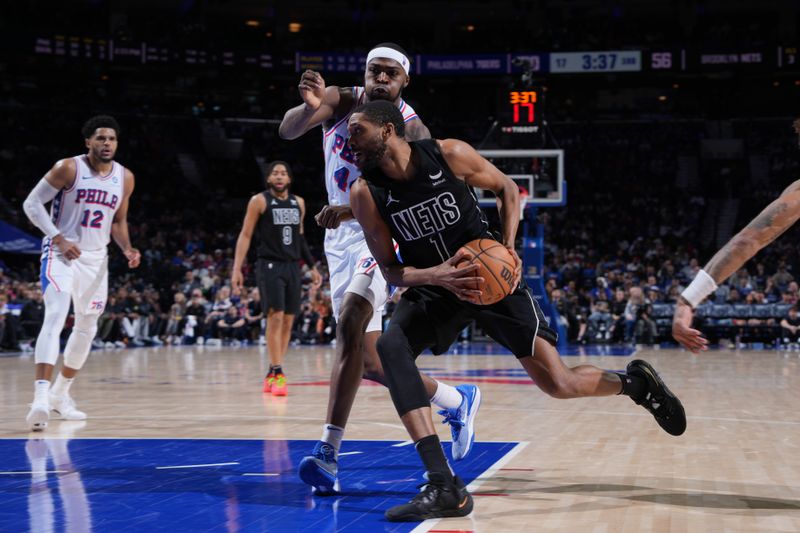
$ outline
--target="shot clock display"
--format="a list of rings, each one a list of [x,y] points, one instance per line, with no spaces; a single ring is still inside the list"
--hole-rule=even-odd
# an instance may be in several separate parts
[[[498,120],[502,133],[535,133],[539,131],[543,103],[540,90],[536,88],[528,88],[523,90],[506,90],[500,91],[498,102]]]

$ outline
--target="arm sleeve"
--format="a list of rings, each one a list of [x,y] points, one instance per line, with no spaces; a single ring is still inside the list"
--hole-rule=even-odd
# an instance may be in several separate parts
[[[32,190],[23,203],[23,209],[29,220],[49,238],[53,238],[60,233],[50,218],[44,205],[54,199],[59,191],[43,178],[42,178]]]
[[[311,253],[304,235],[302,233],[300,236],[300,251],[302,259],[305,261],[309,268],[313,268],[315,265],[315,259]]]

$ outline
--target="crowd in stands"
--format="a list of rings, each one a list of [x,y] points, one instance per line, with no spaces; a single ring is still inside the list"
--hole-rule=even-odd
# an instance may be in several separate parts
[[[98,322],[98,331],[92,345],[96,348],[114,348],[190,344],[226,345],[263,344],[265,323],[258,289],[251,286],[238,295],[233,295],[227,279],[214,272],[225,272],[225,259],[214,262],[201,253],[181,263],[190,265],[184,269],[184,278],[168,281],[168,289],[160,291],[142,275],[111,276],[111,287],[106,307]],[[0,351],[30,350],[32,340],[37,336],[44,317],[44,307],[40,283],[6,275],[0,271]],[[312,287],[308,266],[304,266],[302,309],[296,318],[292,333],[292,342],[299,344],[328,344],[335,337],[335,330],[328,291]],[[64,342],[70,331],[73,319],[70,314],[61,337]],[[322,263],[318,268],[327,275]]]
[[[800,173],[794,137],[787,121],[737,122],[735,136],[744,139],[746,153],[766,157],[766,179],[743,191],[741,185],[752,182],[718,164],[698,163],[699,176],[694,183],[678,180],[680,157],[699,157],[699,143],[710,134],[704,121],[665,121],[661,122],[554,123],[551,131],[565,151],[570,196],[565,208],[541,210],[538,219],[545,227],[547,292],[567,325],[570,339],[579,342],[655,342],[667,339],[671,305],[716,247],[700,241],[706,202],[715,194],[753,198],[741,206],[735,227],[741,227]],[[261,178],[248,151],[233,165],[211,160],[200,184],[186,179],[176,161],[176,151],[201,152],[197,120],[122,115],[120,159],[137,173],[137,186],[128,215],[133,243],[143,251],[142,266],[131,272],[113,243],[110,247],[110,298],[94,344],[105,347],[153,344],[258,342],[263,326],[253,272],[246,271],[246,293],[232,296],[228,288],[234,247],[248,195],[261,188]],[[708,305],[722,306],[697,315],[723,335],[784,326],[780,338],[797,338],[789,308],[798,303],[798,230],[792,230],[761,253],[713,295]],[[77,127],[86,117],[74,111],[45,128],[33,127],[37,116],[46,123],[47,109],[19,109],[8,113],[9,126],[0,132],[0,217],[38,236],[40,232],[28,225],[19,205],[29,189],[56,159],[82,151]],[[0,347],[13,348],[35,336],[42,312],[37,260],[5,257],[7,264],[0,282]],[[318,138],[309,136],[296,144],[277,144],[273,125],[248,126],[235,122],[224,125],[242,129],[238,134],[253,146],[272,146],[271,156],[297,162],[293,190],[305,196],[312,216],[325,200],[319,183],[322,162]],[[335,330],[326,280],[317,292],[306,283],[293,335],[295,342],[324,343],[332,341]],[[310,245],[323,273],[322,232],[309,217],[305,220]]]
[[[694,189],[677,187],[675,166],[680,156],[690,154],[690,145],[705,135],[701,123],[677,123],[657,128],[642,123],[602,128],[585,128],[579,132],[562,129],[564,149],[568,150],[568,175],[572,176],[569,203],[565,209],[543,211],[538,217],[545,226],[545,242],[548,249],[545,265],[546,292],[559,312],[572,340],[580,342],[626,342],[649,343],[668,340],[672,312],[679,296],[717,247],[713,243],[701,245],[705,197],[730,195],[740,185],[735,176],[714,181],[717,190],[709,187],[709,179],[703,179]],[[797,341],[796,306],[800,297],[796,276],[800,258],[796,245],[800,229],[792,228],[724,283],[698,308],[697,324],[713,341],[723,338],[793,343]],[[791,121],[741,125],[747,150],[767,157],[768,176],[747,203],[743,202],[734,227],[739,229],[794,180],[800,178],[796,142],[788,128]]]

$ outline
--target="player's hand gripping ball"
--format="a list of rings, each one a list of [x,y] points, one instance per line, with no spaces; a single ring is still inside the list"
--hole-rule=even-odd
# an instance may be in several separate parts
[[[515,289],[514,282],[515,261],[508,249],[500,243],[492,239],[477,239],[463,245],[461,249],[467,252],[467,257],[459,262],[458,267],[466,266],[470,264],[478,264],[479,268],[474,276],[484,278],[483,284],[476,283],[472,288],[482,291],[479,301],[479,305],[491,305],[501,300]]]

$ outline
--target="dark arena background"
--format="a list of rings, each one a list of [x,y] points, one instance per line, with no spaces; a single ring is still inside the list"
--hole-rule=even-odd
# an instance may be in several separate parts
[[[792,226],[735,271],[696,307],[692,324],[708,340],[708,350],[692,353],[672,338],[673,315],[687,287],[725,244],[800,177],[800,150],[793,122],[800,117],[800,3],[795,0],[622,0],[404,1],[86,0],[4,2],[0,28],[0,531],[331,531],[800,532],[800,288],[800,226]],[[591,365],[622,374],[635,358],[650,362],[685,407],[688,429],[677,438],[662,431],[648,412],[620,395],[561,400],[536,385],[511,353],[473,321],[444,355],[423,352],[418,368],[443,383],[480,386],[482,403],[474,420],[475,442],[467,458],[449,462],[471,492],[475,509],[466,516],[406,523],[387,521],[383,512],[418,495],[425,470],[384,386],[366,379],[361,382],[338,457],[338,494],[318,495],[298,477],[299,462],[313,450],[326,419],[332,370],[339,358],[324,230],[313,218],[328,202],[321,127],[288,141],[277,132],[286,111],[303,103],[297,86],[304,70],[318,71],[327,86],[363,86],[368,52],[384,41],[397,43],[408,53],[410,82],[401,95],[436,139],[461,138],[517,183],[522,204],[516,242],[524,280],[559,338],[557,348],[566,366]],[[86,419],[62,416],[54,410],[44,431],[32,431],[25,418],[34,400],[36,341],[43,326],[49,263],[42,263],[42,231],[30,222],[22,203],[56,161],[88,153],[81,126],[94,115],[112,115],[119,122],[117,161],[136,174],[127,217],[131,244],[141,252],[141,264],[133,270],[113,239],[108,248],[108,296],[87,361],[69,390]],[[230,293],[236,246],[250,198],[264,190],[267,165],[282,159],[292,167],[291,192],[305,198],[305,237],[315,264],[301,259],[301,299],[283,362],[286,394],[262,391],[271,363],[257,280],[255,242],[243,264],[243,291]],[[474,191],[493,229],[502,230],[496,200],[491,194]],[[434,423],[448,460],[452,454],[450,425],[439,425],[434,405]],[[76,324],[73,307],[59,336],[62,351]],[[384,331],[402,295],[396,290],[383,311]],[[312,266],[322,274],[322,286],[312,284]]]

